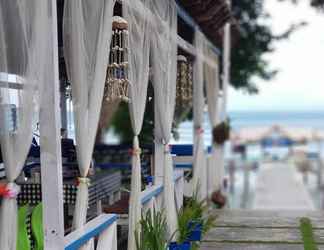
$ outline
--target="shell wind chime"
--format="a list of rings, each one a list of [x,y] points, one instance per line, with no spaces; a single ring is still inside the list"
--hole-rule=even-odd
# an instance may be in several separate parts
[[[177,85],[176,100],[175,121],[176,123],[180,123],[186,116],[190,110],[192,106],[193,90],[193,69],[191,61],[186,58],[186,57],[182,55],[178,55],[177,62],[178,60],[177,67]]]
[[[105,82],[104,101],[111,102],[120,101],[129,102],[128,91],[129,87],[128,68],[129,67],[128,60],[128,24],[126,20],[118,16],[113,16],[112,30],[113,28],[111,43],[109,58],[109,64],[107,69],[106,84]]]
[[[182,105],[186,106],[192,102],[193,91],[193,87],[192,82],[193,84],[192,77],[192,66],[185,56],[181,55],[179,55],[177,61],[178,61],[177,68],[177,102]]]

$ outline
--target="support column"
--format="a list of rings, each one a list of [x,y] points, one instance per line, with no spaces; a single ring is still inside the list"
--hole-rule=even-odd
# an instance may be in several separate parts
[[[224,30],[223,51],[223,87],[222,104],[220,112],[220,116],[222,122],[225,120],[227,116],[228,94],[228,89],[230,82],[231,57],[231,25],[229,22],[225,24]],[[224,175],[225,167],[225,147],[224,144],[221,148],[221,154],[222,156],[220,160],[220,167],[219,171],[220,183],[221,184],[220,188],[222,188],[223,184]],[[231,4],[231,0],[226,1],[230,7]]]
[[[48,0],[49,5],[48,14],[48,18],[51,23],[51,31],[49,32],[51,45],[50,60],[47,74],[53,76],[49,80],[44,82],[44,86],[41,95],[40,118],[40,134],[41,156],[42,197],[43,205],[43,219],[44,241],[44,250],[64,250],[64,244],[63,194],[62,175],[62,166],[61,151],[60,128],[61,124],[60,115],[59,77],[58,66],[58,54],[57,31],[57,11],[56,0]]]

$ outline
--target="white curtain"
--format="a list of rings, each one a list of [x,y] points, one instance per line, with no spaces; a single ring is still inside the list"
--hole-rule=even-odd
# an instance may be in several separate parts
[[[217,56],[209,49],[205,47],[205,54],[208,54],[211,59],[215,63],[216,67],[213,67],[208,64],[204,64],[204,76],[206,83],[206,88],[208,109],[209,119],[211,128],[215,127],[220,121],[219,116],[219,75],[218,60]],[[221,164],[220,164],[222,153],[221,146],[218,146],[212,143],[212,150],[210,158],[211,169],[210,167],[211,173],[212,187],[214,191],[221,189],[222,176],[223,176]]]
[[[65,0],[63,26],[64,54],[69,78],[72,88],[72,95],[74,116],[76,137],[76,144],[77,156],[80,174],[76,203],[73,225],[74,228],[80,228],[86,222],[86,218],[88,205],[88,181],[87,177],[91,162],[93,149],[99,120],[103,96],[109,53],[112,30],[112,20],[114,0],[98,0],[94,1],[84,0]]]
[[[207,163],[206,158],[204,141],[203,134],[203,127],[204,107],[205,103],[204,94],[204,83],[203,60],[203,53],[205,38],[201,31],[197,30],[195,34],[195,45],[197,49],[197,56],[195,60],[193,71],[194,76],[193,97],[194,126],[194,142],[193,179],[193,192],[198,191],[198,198],[202,200],[207,197]]]
[[[17,230],[17,203],[16,198],[19,192],[19,188],[15,183],[16,179],[20,174],[27,156],[29,149],[31,145],[34,120],[39,104],[39,97],[38,93],[45,78],[46,74],[46,68],[50,60],[49,45],[49,21],[47,15],[48,10],[47,1],[42,0],[26,1],[11,0],[9,1],[0,1],[0,102],[0,140],[6,175],[7,187],[6,185],[7,193],[2,201],[0,215],[0,249],[7,250],[16,250]],[[8,125],[9,105],[16,105],[17,119],[17,127],[12,130]],[[15,77],[20,84],[14,88],[10,83]]]
[[[135,231],[141,217],[141,166],[140,155],[141,151],[139,145],[138,136],[141,132],[146,102],[149,72],[150,35],[149,37],[148,27],[149,21],[147,17],[147,12],[139,13],[137,10],[143,6],[148,7],[148,0],[125,0],[123,3],[123,17],[128,21],[129,39],[129,50],[128,54],[130,87],[129,92],[130,99],[129,108],[132,127],[134,134],[133,146],[132,163],[131,189],[129,211],[129,223],[128,246],[128,250],[136,250],[135,237]]]
[[[163,161],[164,161],[164,208],[166,212],[168,229],[170,235],[176,231],[177,227],[177,215],[175,203],[173,172],[173,166],[168,144],[171,137],[171,132],[174,113],[176,92],[177,48],[177,44],[175,39],[177,34],[177,14],[175,2],[172,0],[151,0],[151,8],[153,15],[156,19],[151,32],[152,39],[151,41],[153,74],[154,93],[156,105],[156,113],[157,120],[155,124],[156,135],[158,143],[163,143],[165,146]]]

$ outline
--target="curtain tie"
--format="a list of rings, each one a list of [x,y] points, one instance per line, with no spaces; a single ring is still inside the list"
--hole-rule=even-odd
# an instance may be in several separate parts
[[[141,148],[132,148],[134,149],[130,149],[129,154],[130,152],[130,155],[136,156],[140,156],[142,152]]]
[[[0,185],[0,197],[2,197],[8,199],[16,199],[18,195],[20,192],[20,186],[13,182],[8,183],[3,185]]]
[[[196,132],[201,135],[202,134],[204,133],[204,129],[200,128],[202,127],[197,127],[199,128],[196,128]]]
[[[79,186],[81,184],[86,184],[88,187],[90,184],[90,179],[86,177],[78,177],[77,180],[77,186]]]
[[[164,144],[164,154],[169,154],[170,152],[170,147],[172,147],[168,144]]]

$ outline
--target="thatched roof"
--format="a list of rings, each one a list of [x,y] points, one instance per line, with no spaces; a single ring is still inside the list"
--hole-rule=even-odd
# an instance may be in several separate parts
[[[221,41],[222,33],[221,28],[228,22],[232,19],[231,11],[229,6],[226,2],[226,0],[178,0],[179,4],[186,10],[199,25],[207,37],[213,42],[217,44]]]

